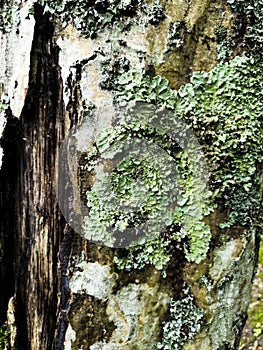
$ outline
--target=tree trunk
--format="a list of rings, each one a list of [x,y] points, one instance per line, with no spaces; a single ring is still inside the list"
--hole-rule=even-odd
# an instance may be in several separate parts
[[[1,3],[0,39],[2,70],[0,74],[0,115],[2,159],[0,174],[1,206],[0,230],[1,280],[0,300],[1,306],[0,323],[7,321],[11,333],[8,349],[83,349],[100,350],[133,349],[236,350],[246,318],[252,281],[258,253],[260,221],[262,147],[260,98],[261,84],[260,41],[257,36],[261,17],[259,2],[255,1],[252,10],[239,2],[200,0],[190,2],[172,1],[92,1],[58,3],[27,0]],[[135,154],[139,148],[140,163],[125,163],[125,154]],[[144,193],[136,207],[131,203],[139,192]],[[137,194],[133,186],[142,186]],[[112,187],[118,194],[112,199]],[[114,180],[123,182],[114,186]]]

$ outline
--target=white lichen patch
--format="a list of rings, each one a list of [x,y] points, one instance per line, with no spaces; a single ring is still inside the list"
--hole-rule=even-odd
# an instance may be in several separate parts
[[[139,313],[142,308],[142,304],[139,299],[139,294],[140,286],[135,284],[129,284],[128,286],[123,288],[114,296],[110,300],[107,308],[107,312],[110,321],[113,321],[117,328],[113,333],[111,339],[113,343],[118,344],[126,344],[131,338],[135,336],[137,328],[138,318]]]
[[[64,348],[66,350],[71,350],[72,348],[71,344],[76,340],[76,333],[73,329],[71,325],[72,324],[69,324],[67,330],[65,337]]]
[[[238,241],[233,241],[229,242],[223,247],[218,249],[215,263],[218,268],[213,267],[212,270],[213,275],[216,279],[224,271],[224,276],[221,276],[220,280],[217,285],[218,290],[216,294],[211,295],[212,299],[208,312],[211,316],[209,328],[209,332],[213,345],[213,349],[223,349],[226,345],[225,341],[227,340],[229,349],[234,349],[234,345],[236,340],[236,336],[245,319],[250,298],[251,286],[251,282],[254,272],[254,263],[250,261],[256,259],[253,253],[255,250],[255,232],[252,231],[246,235],[246,240],[244,239],[242,248]],[[221,258],[223,269],[219,269]]]
[[[59,58],[59,63],[61,67],[61,71],[63,83],[66,89],[66,82],[70,75],[72,68],[76,62],[81,62],[82,60],[89,59],[94,53],[97,48],[96,43],[90,39],[84,38],[81,37],[79,32],[70,24],[58,35],[56,42],[60,49]],[[65,105],[67,105],[69,98],[65,90],[64,99]]]
[[[8,303],[7,318],[8,327],[10,331],[10,344],[12,348],[14,348],[17,334],[16,317],[15,313],[16,309],[15,302],[16,304],[15,296],[11,297]]]
[[[90,345],[90,350],[116,350],[120,348],[116,347],[116,344],[107,343],[103,342],[96,342],[96,343],[91,346]]]
[[[35,21],[33,16],[28,16],[29,8],[33,6],[33,1],[25,1],[18,14],[20,20],[18,26],[14,25],[8,33],[2,33],[0,30],[0,60],[1,64],[0,79],[0,83],[4,88],[5,93],[7,93],[10,101],[10,105],[13,115],[17,117],[20,117],[28,87],[30,64],[30,56],[34,32]]]
[[[240,241],[241,240],[237,239],[236,240],[232,240],[228,242],[223,246],[219,248],[215,251],[214,259],[212,269],[211,267],[210,274],[211,276],[214,281],[219,281],[222,277],[226,271],[230,270],[231,265],[235,262],[235,257],[237,257],[239,252],[240,252]]]
[[[138,348],[142,350],[147,350],[155,347],[157,343],[157,337],[159,333],[159,325],[162,314],[168,307],[170,299],[168,295],[158,290],[158,285],[151,287],[147,284],[129,284],[121,289],[116,295],[111,296],[107,309],[107,313],[110,321],[114,322],[116,328],[113,332],[110,340],[108,343],[102,342],[97,342],[90,347],[91,350],[113,350]]]
[[[99,299],[107,299],[109,293],[111,289],[111,286],[113,281],[113,277],[110,273],[110,267],[105,265],[103,266],[97,262],[93,263],[88,263],[84,261],[78,263],[75,267],[73,275],[70,280],[70,286],[72,293],[85,293],[95,297]]]

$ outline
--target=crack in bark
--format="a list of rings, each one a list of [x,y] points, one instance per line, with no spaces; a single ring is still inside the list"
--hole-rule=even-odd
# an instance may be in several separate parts
[[[14,349],[24,350],[37,349],[51,349],[54,341],[60,284],[58,273],[58,252],[65,225],[65,221],[61,214],[56,200],[55,189],[58,175],[57,162],[59,145],[64,136],[64,112],[62,83],[58,61],[59,48],[54,44],[53,35],[53,26],[50,22],[48,16],[43,14],[43,9],[39,6],[35,6],[35,27],[31,53],[29,80],[28,90],[20,120],[10,119],[8,124],[10,129],[8,137],[2,141],[5,151],[5,159],[1,173],[1,179],[6,179],[1,185],[1,219],[0,227],[4,245],[5,272],[1,266],[0,277],[8,281],[7,291],[1,291],[1,300],[6,304],[8,298],[12,295],[16,295],[17,307],[15,311],[17,331],[17,337]],[[17,133],[19,138],[14,138]]]
[[[67,224],[64,230],[64,237],[60,248],[59,255],[60,264],[61,282],[61,292],[60,311],[58,319],[57,332],[55,343],[55,350],[64,350],[64,345],[65,335],[67,330],[68,324],[68,318],[67,318],[70,307],[72,297],[71,290],[69,285],[69,281],[68,270],[71,253],[72,244],[73,238],[73,229]]]

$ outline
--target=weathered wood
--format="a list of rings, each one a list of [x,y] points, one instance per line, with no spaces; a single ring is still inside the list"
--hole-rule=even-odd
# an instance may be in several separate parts
[[[1,143],[4,153],[0,174],[1,206],[0,232],[1,254],[0,278],[7,283],[0,291],[0,302],[3,307],[0,314],[0,321],[4,323],[9,298],[15,296],[16,333],[11,345],[11,350],[57,349],[125,350],[162,348],[161,342],[164,335],[163,325],[173,321],[171,314],[171,298],[178,302],[177,307],[186,310],[185,325],[180,328],[185,339],[175,345],[185,350],[237,350],[241,330],[245,321],[253,275],[258,253],[258,226],[236,226],[222,230],[218,225],[228,220],[229,212],[222,203],[208,215],[204,215],[203,220],[213,233],[206,259],[194,262],[187,259],[185,252],[190,243],[190,237],[183,237],[179,242],[172,238],[164,253],[172,256],[163,271],[150,263],[140,268],[134,266],[126,270],[118,267],[115,261],[128,255],[127,250],[97,244],[86,239],[80,229],[86,211],[86,191],[91,189],[96,179],[85,171],[78,155],[88,155],[87,136],[96,139],[97,132],[118,122],[114,97],[118,91],[116,84],[121,70],[126,71],[125,60],[129,61],[129,69],[139,67],[151,77],[159,75],[168,79],[169,87],[177,88],[188,82],[194,71],[200,70],[209,71],[218,64],[215,32],[215,25],[226,27],[230,36],[236,37],[229,60],[246,47],[243,43],[246,29],[245,17],[233,12],[225,1],[198,0],[190,2],[173,1],[169,2],[118,1],[105,10],[103,2],[97,1],[90,7],[87,2],[71,3],[62,12],[57,8],[58,17],[51,16],[55,5],[47,1],[46,13],[37,0],[34,6],[34,15],[26,13],[34,1],[23,1],[18,11],[22,17],[19,25],[13,23],[11,33],[2,29],[1,33],[4,63],[6,68],[6,77],[1,77],[1,92],[9,94],[10,108],[2,112],[8,119]],[[23,67],[23,76],[19,77],[11,62],[15,52],[12,41],[32,48],[25,61],[30,57],[29,67]],[[69,144],[60,149],[62,142],[69,136]],[[25,36],[24,28],[30,22],[30,32]],[[241,23],[236,33],[236,20]]]

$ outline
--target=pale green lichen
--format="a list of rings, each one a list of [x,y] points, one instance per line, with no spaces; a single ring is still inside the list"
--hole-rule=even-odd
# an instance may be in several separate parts
[[[132,24],[136,14],[139,13],[143,14],[146,10],[143,1],[129,0],[97,0],[93,1],[89,0],[85,0],[80,2],[76,2],[67,0],[62,0],[54,2],[49,0],[38,0],[37,3],[44,7],[44,12],[48,13],[54,17],[59,18],[64,28],[68,23],[72,23],[77,30],[81,31],[82,35],[86,37],[94,38],[100,34],[103,30],[111,28],[114,25],[122,30],[127,29]]]
[[[170,317],[169,321],[164,322],[163,326],[162,337],[162,341],[158,343],[157,348],[164,350],[180,350],[185,343],[193,340],[196,334],[201,330],[202,320],[205,314],[203,310],[199,308],[195,305],[193,296],[190,293],[189,288],[185,287],[183,290],[185,296],[180,300],[171,300],[169,309]]]
[[[86,166],[91,178],[96,177],[96,182],[87,193],[87,205],[89,209],[89,216],[85,217],[85,237],[112,246],[119,247],[130,246],[128,256],[121,262],[120,258],[115,260],[119,267],[130,269],[132,261],[135,268],[141,269],[147,264],[152,264],[158,269],[162,269],[168,262],[171,256],[165,252],[173,239],[180,242],[186,237],[189,241],[189,245],[182,245],[187,259],[198,263],[204,259],[208,250],[211,236],[209,227],[202,222],[203,216],[209,213],[208,205],[211,192],[206,190],[206,171],[201,152],[191,133],[187,132],[185,125],[181,125],[169,111],[157,111],[155,106],[140,104],[134,108],[126,110],[124,122],[112,128],[106,129],[99,135],[93,149],[88,153]],[[169,136],[169,129],[174,124],[176,135]],[[161,125],[157,124],[161,119]]]
[[[7,32],[11,30],[12,26],[17,27],[20,22],[20,2],[18,1],[2,1],[0,5],[0,14],[1,12],[0,20],[0,31]]]
[[[250,225],[252,217],[258,209],[259,201],[258,194],[258,167],[262,159],[262,112],[260,102],[262,95],[262,64],[260,59],[243,56],[236,58],[229,63],[222,63],[210,72],[195,72],[191,79],[191,84],[184,85],[178,92],[170,89],[167,80],[158,76],[153,78],[149,77],[143,69],[133,69],[121,75],[119,79],[120,84],[116,96],[117,101],[124,104],[131,100],[143,100],[173,109],[176,117],[184,119],[197,136],[202,145],[213,173],[211,188],[213,192],[213,201],[223,199],[227,207],[231,208],[229,226],[238,223],[242,225]]]
[[[180,201],[181,204],[175,213],[174,222],[181,222],[187,231],[186,236],[191,239],[190,251],[184,250],[189,261],[201,262],[209,248],[210,233],[209,229],[202,221],[203,216],[208,214],[223,200],[226,207],[230,209],[229,220],[218,225],[222,228],[234,225],[250,226],[252,219],[258,215],[259,205],[258,187],[259,183],[259,166],[262,160],[262,110],[259,102],[262,98],[262,63],[258,58],[237,57],[229,63],[222,63],[210,72],[194,72],[191,83],[184,86],[178,91],[171,90],[166,79],[158,76],[150,77],[142,67],[133,67],[119,76],[115,95],[117,105],[124,106],[131,102],[144,101],[171,109],[176,117],[186,121],[201,142],[213,173],[210,183],[212,192],[209,196],[209,200],[199,212],[197,220],[192,220],[190,216],[184,215],[190,201],[191,186],[187,182],[191,181],[191,175],[188,171],[185,177],[181,177],[185,182],[183,187],[187,188]],[[126,259],[127,268],[131,268],[133,259],[137,268],[153,262],[148,245],[144,253],[142,247],[132,248]],[[161,244],[159,260],[162,261],[165,253],[164,243]],[[190,210],[194,212],[200,207],[200,203],[190,206]],[[172,237],[179,240],[183,238],[182,232]],[[125,263],[121,263],[117,258],[118,265],[125,268]],[[194,183],[192,187],[193,191],[199,187]],[[188,224],[184,218],[190,218]],[[178,158],[183,158],[181,152]],[[154,248],[157,242],[153,240]],[[188,198],[184,204],[184,197]],[[134,258],[138,253],[138,259]],[[164,267],[162,263],[158,267]],[[183,171],[184,166],[179,170]]]
[[[256,0],[252,2],[251,1],[235,0],[227,0],[227,3],[231,6],[232,10],[239,14],[243,14],[247,19],[247,24],[241,23],[244,31],[244,25],[247,25],[245,37],[245,43],[248,47],[251,50],[258,55],[262,55],[262,42],[263,44],[262,37],[263,31],[262,27],[263,13],[263,0]]]
[[[124,258],[115,257],[114,260],[118,268],[122,270],[123,269],[128,270],[137,269],[141,269],[147,265],[152,265],[158,270],[163,270],[171,259],[171,254],[167,254],[167,249],[171,241],[159,237],[154,240],[149,240],[142,246],[129,247],[129,251],[128,256]]]
[[[0,95],[0,113],[6,111],[10,106],[10,101],[8,95],[4,94]]]

